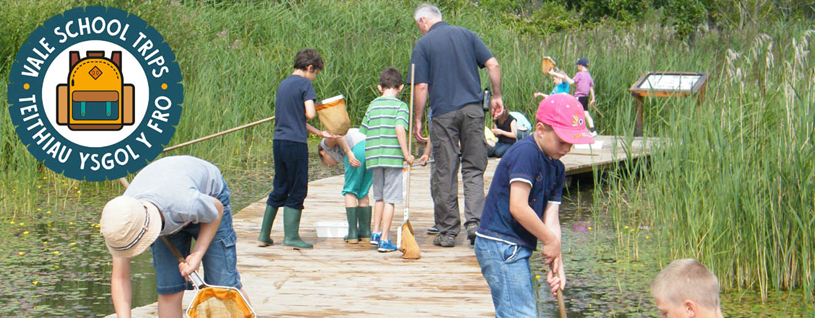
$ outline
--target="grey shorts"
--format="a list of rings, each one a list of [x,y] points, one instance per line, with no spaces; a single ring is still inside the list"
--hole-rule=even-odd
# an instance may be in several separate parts
[[[397,204],[402,203],[402,168],[372,168],[373,174],[373,197],[375,201],[383,201],[390,204]]]

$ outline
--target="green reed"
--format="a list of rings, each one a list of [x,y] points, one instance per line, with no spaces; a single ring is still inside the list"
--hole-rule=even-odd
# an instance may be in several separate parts
[[[611,213],[617,233],[620,252],[629,255],[637,255],[636,238],[649,234],[659,240],[663,265],[677,258],[694,257],[711,267],[726,289],[756,288],[766,300],[768,292],[802,288],[810,302],[815,285],[815,250],[812,243],[815,239],[815,151],[812,146],[815,95],[812,91],[815,75],[812,70],[811,39],[815,32],[802,25],[777,24],[733,34],[708,34],[699,41],[717,45],[669,45],[661,51],[670,70],[682,70],[692,65],[694,71],[707,71],[713,73],[707,88],[707,95],[698,107],[695,98],[646,100],[646,135],[665,138],[656,147],[648,164],[624,162],[606,174],[610,192],[597,195],[609,200],[600,208]],[[615,131],[630,131],[629,123],[616,121],[613,125]],[[620,230],[624,226],[638,229],[644,225],[648,230]]]
[[[406,83],[409,79],[409,60],[414,44],[422,36],[411,18],[418,1],[373,1],[242,2],[156,1],[149,2],[64,0],[48,2],[13,0],[6,3],[0,19],[6,22],[0,28],[0,86],[5,90],[10,66],[22,41],[39,23],[70,8],[83,5],[105,5],[117,7],[138,15],[159,30],[174,50],[183,73],[185,89],[184,112],[171,145],[183,142],[274,115],[274,103],[277,84],[291,73],[294,54],[302,48],[317,48],[325,62],[325,68],[313,83],[318,97],[325,98],[340,94],[345,95],[352,124],[358,124],[371,100],[376,97],[379,72],[385,67],[396,66],[402,73]],[[537,103],[532,103],[532,95],[543,81],[543,92],[552,89],[550,79],[542,77],[538,65],[542,55],[554,55],[570,73],[574,72],[571,62],[579,55],[568,49],[575,45],[575,35],[550,41],[521,35],[513,26],[502,25],[471,4],[452,10],[443,7],[446,20],[452,24],[466,27],[480,34],[502,64],[504,100],[508,108],[533,114]],[[0,150],[0,207],[5,211],[0,218],[29,215],[36,202],[43,199],[34,181],[48,175],[54,189],[70,181],[49,172],[28,153],[16,137],[7,112],[0,113]],[[174,151],[168,154],[190,154],[212,161],[228,172],[234,168],[252,166],[270,153],[259,149],[271,146],[273,126],[266,124]],[[120,185],[106,182],[100,190],[107,193],[121,191]],[[44,199],[49,203],[70,201],[66,196],[56,194]],[[409,87],[401,94],[404,101],[409,99]],[[488,85],[486,70],[482,72],[484,87]]]

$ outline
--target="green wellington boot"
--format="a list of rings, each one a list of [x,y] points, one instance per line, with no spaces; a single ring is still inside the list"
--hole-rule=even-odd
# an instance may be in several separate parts
[[[344,238],[346,243],[355,244],[359,243],[359,238],[357,225],[358,209],[357,207],[346,207],[346,212],[348,227],[348,234]]]
[[[358,236],[360,240],[364,243],[368,243],[372,234],[371,231],[371,222],[372,208],[369,206],[365,207],[357,207],[358,231]]]
[[[313,248],[313,245],[305,242],[299,237],[299,230],[301,215],[302,211],[288,207],[284,207],[284,240],[283,244],[285,249],[309,249]]]
[[[260,234],[258,238],[258,246],[265,247],[271,245],[274,243],[270,236],[272,226],[277,213],[277,209],[267,204],[264,216],[263,221],[262,221]]]

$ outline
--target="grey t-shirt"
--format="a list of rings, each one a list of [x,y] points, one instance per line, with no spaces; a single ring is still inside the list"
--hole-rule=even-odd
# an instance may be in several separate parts
[[[220,194],[224,185],[222,176],[218,168],[209,162],[190,156],[169,156],[156,161],[150,164],[137,174],[124,193],[124,195],[153,203],[164,216],[165,223],[160,235],[166,235],[174,233],[189,223],[212,222],[218,217],[218,211],[212,199]]]
[[[366,140],[366,135],[359,132],[359,128],[350,128],[344,137],[348,144],[349,148],[353,148],[357,144]],[[330,147],[330,148],[326,146],[326,139],[322,139],[321,144],[322,148],[336,160],[336,162],[340,163],[344,162],[345,152],[337,142],[334,147]]]

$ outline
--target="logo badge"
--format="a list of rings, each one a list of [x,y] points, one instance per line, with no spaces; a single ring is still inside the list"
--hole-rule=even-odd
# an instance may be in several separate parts
[[[578,117],[578,115],[573,115],[573,119],[572,124],[573,127],[582,126],[584,123],[583,119]]]
[[[98,77],[102,74],[98,67],[94,66],[94,67],[89,73],[94,80],[98,79]],[[121,53],[119,52],[118,52],[116,53]]]
[[[17,133],[30,152],[47,167],[70,178],[89,181],[100,181],[117,179],[139,170],[159,155],[174,133],[182,111],[183,93],[182,76],[174,54],[159,32],[137,16],[115,8],[93,6],[73,9],[51,18],[31,33],[17,54],[11,70],[8,91],[9,112]]]

